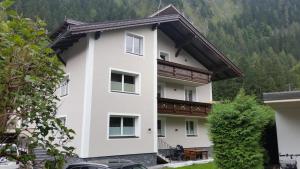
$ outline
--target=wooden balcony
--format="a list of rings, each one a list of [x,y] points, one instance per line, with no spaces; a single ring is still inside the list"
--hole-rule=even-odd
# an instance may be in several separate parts
[[[206,117],[211,110],[212,105],[208,103],[194,102],[179,100],[163,98],[158,98],[158,113],[161,114],[181,115],[192,116],[199,116]]]
[[[157,63],[158,63],[157,69],[158,71],[158,76],[175,79],[180,80],[188,81],[190,82],[202,84],[206,84],[210,82],[211,80],[211,78],[212,72],[205,70],[180,64],[162,60],[158,59]]]

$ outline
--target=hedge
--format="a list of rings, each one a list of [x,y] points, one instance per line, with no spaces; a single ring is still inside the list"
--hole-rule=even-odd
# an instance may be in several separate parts
[[[214,159],[215,163],[219,169],[263,169],[264,159],[264,150],[262,146],[262,135],[265,127],[269,124],[274,122],[274,112],[269,107],[261,105],[256,101],[255,97],[246,95],[242,89],[232,102],[218,103],[214,105],[213,110],[209,117],[210,132],[210,136],[214,146]]]

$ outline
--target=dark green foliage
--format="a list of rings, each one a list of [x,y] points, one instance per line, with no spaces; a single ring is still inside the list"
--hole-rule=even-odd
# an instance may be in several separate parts
[[[274,112],[268,107],[259,105],[253,96],[247,96],[242,89],[240,92],[232,102],[218,103],[214,105],[213,112],[209,115],[210,135],[214,145],[214,161],[219,169],[262,169],[264,162],[264,150],[261,142],[263,133],[266,126],[271,123],[274,123]]]
[[[62,64],[53,51],[48,47],[50,42],[46,33],[45,23],[38,19],[34,20],[21,17],[9,7],[14,3],[10,0],[0,1],[0,98],[0,135],[1,137],[0,144],[6,143],[6,147],[0,147],[0,156],[9,157],[19,161],[25,166],[35,158],[32,149],[37,147],[41,147],[47,150],[48,154],[54,157],[55,163],[51,166],[47,163],[46,168],[56,169],[62,168],[66,156],[73,155],[73,148],[66,145],[73,139],[74,131],[66,127],[62,124],[61,120],[56,118],[56,106],[59,99],[55,93],[59,85],[63,78],[64,73],[61,68]],[[18,155],[5,150],[14,145],[6,142],[5,133],[8,130],[14,130],[15,137],[27,137],[28,141],[29,153]],[[14,144],[18,145],[20,143],[16,140]],[[21,125],[16,125],[18,121]]]

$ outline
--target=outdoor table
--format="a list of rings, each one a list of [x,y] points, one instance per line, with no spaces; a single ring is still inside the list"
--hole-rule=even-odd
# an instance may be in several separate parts
[[[201,154],[202,158],[203,159],[208,159],[208,151],[206,150],[201,150],[193,149],[188,150],[196,153],[196,154],[200,156]]]

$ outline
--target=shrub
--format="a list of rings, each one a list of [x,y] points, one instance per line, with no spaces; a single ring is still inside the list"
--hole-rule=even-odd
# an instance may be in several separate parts
[[[259,104],[253,96],[247,96],[242,89],[234,100],[230,102],[219,103],[214,105],[213,112],[209,115],[210,136],[214,144],[214,157],[215,163],[219,169],[262,169],[264,160],[264,150],[262,147],[262,136],[264,129],[269,123],[274,122],[274,112],[268,107]]]

